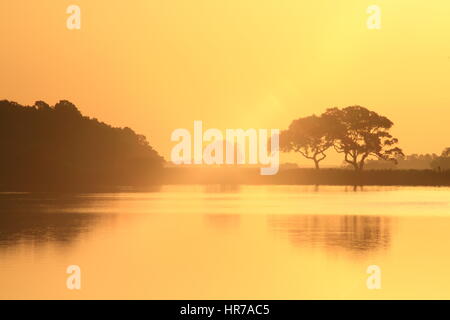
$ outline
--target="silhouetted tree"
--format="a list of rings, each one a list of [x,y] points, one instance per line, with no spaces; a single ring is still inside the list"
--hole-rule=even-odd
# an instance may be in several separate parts
[[[61,114],[63,114],[74,117],[74,118],[83,116],[82,115],[81,112],[78,110],[74,104],[66,100],[63,100],[54,105],[54,110],[57,112]]]
[[[315,168],[319,169],[319,163],[326,158],[325,152],[333,145],[333,141],[330,137],[329,131],[330,125],[326,118],[320,117],[314,115],[295,120],[292,122],[287,130],[283,130],[280,135],[280,150],[286,152],[294,151],[299,153],[306,158],[314,161]]]
[[[45,110],[49,111],[53,110],[51,108],[46,102],[42,101],[36,101],[34,107],[38,109],[39,110]]]
[[[394,146],[399,142],[389,132],[394,123],[386,117],[380,115],[361,106],[352,106],[341,109],[335,108],[328,109],[322,116],[328,119],[328,123],[333,123],[333,128],[330,129],[334,137],[334,146],[336,151],[344,154],[346,163],[351,164],[356,171],[363,170],[365,162],[368,157],[373,156],[385,160],[396,161],[397,157],[403,155],[402,149]]]
[[[155,178],[163,163],[163,159],[149,144],[145,137],[128,128],[114,128],[95,119],[85,118],[73,103],[64,100],[59,102],[53,107],[42,101],[38,101],[31,107],[22,106],[14,102],[3,100],[0,104],[0,148],[1,152],[0,163],[0,188],[17,189],[54,189],[99,186],[133,185],[151,183]]]
[[[431,168],[435,170],[441,171],[442,170],[450,170],[450,148],[445,148],[441,155],[442,156],[437,157],[431,161]]]

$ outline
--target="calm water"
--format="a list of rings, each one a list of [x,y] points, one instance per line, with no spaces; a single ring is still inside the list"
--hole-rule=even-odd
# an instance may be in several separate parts
[[[234,187],[168,186],[151,193],[82,194],[72,195],[40,194],[0,194],[0,298],[63,298],[216,299],[413,298],[450,298],[450,188],[367,188],[355,190],[349,187],[257,186]],[[82,274],[82,290],[72,292],[66,288],[66,268],[70,265],[80,265]],[[366,286],[366,268],[374,263],[382,269],[382,290],[368,290]]]

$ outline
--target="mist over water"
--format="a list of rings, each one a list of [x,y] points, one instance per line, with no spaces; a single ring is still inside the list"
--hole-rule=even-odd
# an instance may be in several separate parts
[[[372,187],[256,186],[165,186],[150,193],[35,194],[31,193],[0,193],[0,298],[43,298],[206,299],[229,299],[398,298],[450,298],[450,258],[446,249],[450,239],[450,188],[402,187]],[[82,288],[79,292],[66,289],[66,267],[79,264],[82,274]],[[366,286],[368,265],[379,265],[382,271],[382,290],[368,290]]]

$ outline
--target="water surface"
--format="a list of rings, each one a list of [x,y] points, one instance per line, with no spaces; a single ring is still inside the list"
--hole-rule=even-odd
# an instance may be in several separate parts
[[[347,187],[262,186],[167,186],[150,193],[69,194],[0,194],[0,298],[117,299],[284,299],[450,298],[450,188],[367,187],[355,189]],[[66,267],[77,264],[82,270],[82,287],[80,291],[69,291],[66,286]],[[368,265],[379,265],[382,271],[382,289],[368,290],[366,284]]]

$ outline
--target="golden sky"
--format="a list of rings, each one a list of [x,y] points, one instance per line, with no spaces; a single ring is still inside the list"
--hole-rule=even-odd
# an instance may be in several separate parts
[[[180,127],[192,128],[194,120],[203,120],[205,128],[286,128],[294,118],[320,112],[331,106],[363,105],[389,117],[395,124],[394,131],[406,153],[440,152],[450,144],[450,1],[444,0],[340,0],[305,1],[301,0],[148,0],[118,1],[106,0],[2,0],[0,4],[1,49],[0,54],[0,98],[30,104],[37,100],[44,100],[52,104],[63,98],[74,102],[84,114],[117,126],[128,126],[147,136],[151,144],[168,160],[171,148],[170,133]],[[368,5],[377,4],[382,8],[382,30],[369,30],[366,25]],[[81,7],[81,30],[67,30],[66,25],[66,9],[71,3]]]

